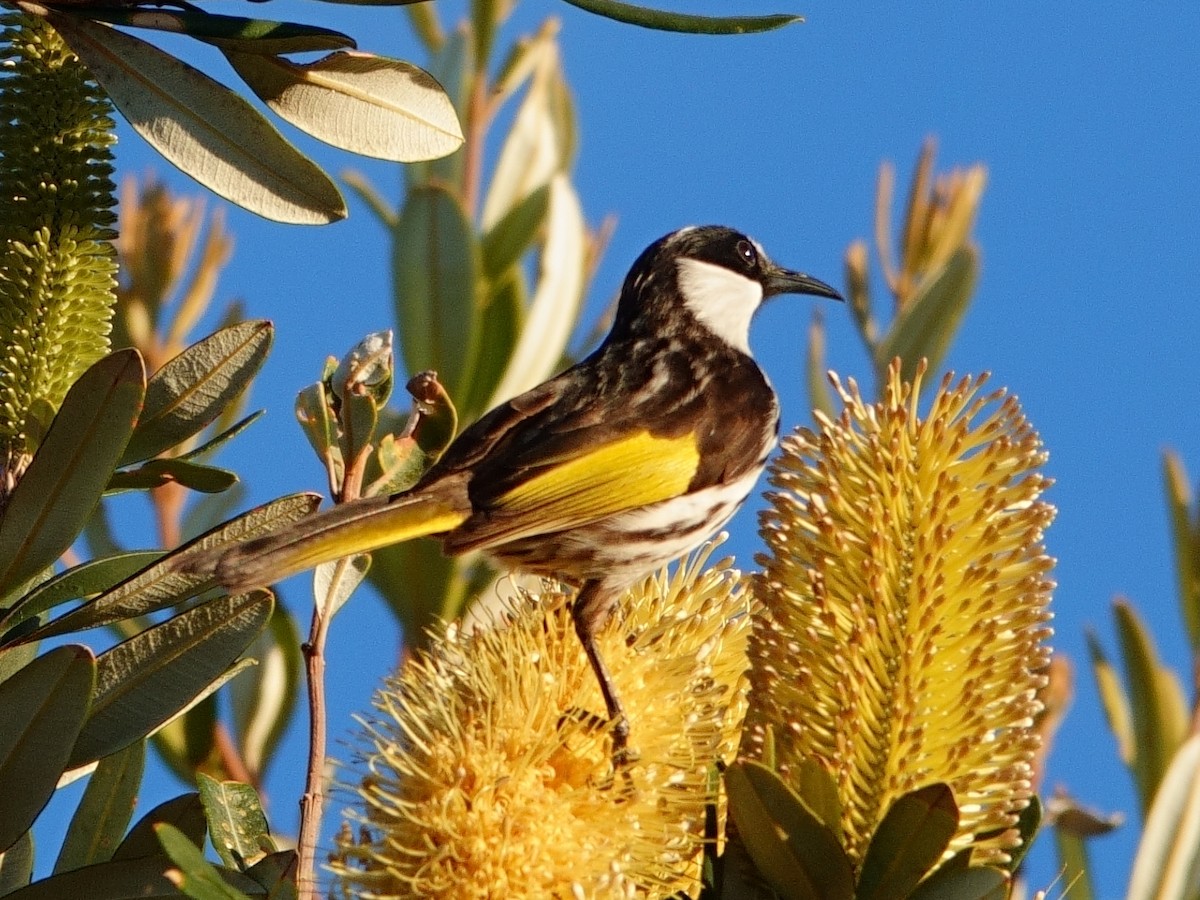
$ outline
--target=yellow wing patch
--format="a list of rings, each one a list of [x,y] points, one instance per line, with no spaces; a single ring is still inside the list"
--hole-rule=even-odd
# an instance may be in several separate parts
[[[676,497],[685,493],[697,469],[700,455],[694,435],[690,433],[675,437],[658,437],[646,432],[639,432],[571,459],[529,479],[497,499],[494,509],[509,515],[517,513],[534,517],[539,524],[538,531],[558,530]]]

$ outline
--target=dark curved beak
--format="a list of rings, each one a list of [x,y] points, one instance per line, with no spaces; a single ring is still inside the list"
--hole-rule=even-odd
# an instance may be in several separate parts
[[[824,297],[844,302],[842,295],[828,284],[809,275],[779,267],[772,264],[765,274],[763,285],[765,298],[783,294],[804,294]]]

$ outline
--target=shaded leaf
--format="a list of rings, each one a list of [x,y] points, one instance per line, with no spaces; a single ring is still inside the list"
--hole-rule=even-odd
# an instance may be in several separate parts
[[[851,867],[836,837],[770,769],[755,762],[736,762],[728,768],[725,775],[730,813],[744,846],[762,875],[784,900],[847,900],[855,896]]]
[[[804,759],[796,771],[795,776],[796,783],[795,790],[808,810],[814,814],[840,841],[842,808],[836,785],[832,778],[822,765],[813,759]]]
[[[147,385],[143,410],[121,460],[122,465],[149,459],[179,444],[196,434],[213,421],[247,388],[267,357],[273,338],[273,326],[268,322],[260,320],[242,322],[220,330],[187,348],[165,364],[151,377]]]
[[[26,831],[16,842],[0,855],[0,896],[6,896],[12,892],[28,884],[32,876],[34,857],[33,841],[31,832]]]
[[[336,187],[324,172],[282,137],[247,101],[198,70],[143,41],[107,26],[62,11],[52,11],[47,17],[88,68],[135,130],[169,161],[222,197],[269,219],[300,224],[322,224],[346,217],[346,207]]]
[[[481,342],[476,359],[474,373],[467,393],[455,399],[465,421],[473,421],[486,412],[496,386],[508,367],[514,350],[523,330],[526,317],[527,291],[524,272],[519,266],[512,266],[505,275],[486,284],[487,294],[481,313],[479,328],[486,339]]]
[[[127,443],[143,397],[144,373],[140,356],[133,350],[122,350],[105,357],[86,370],[70,388],[43,441],[5,507],[0,530],[0,596],[52,564],[78,536],[99,501],[103,488]]]
[[[138,740],[123,750],[102,759],[93,773],[70,823],[54,868],[55,874],[110,860],[120,844],[131,819],[141,783],[145,759],[145,742]]]
[[[778,29],[797,22],[803,22],[803,17],[789,14],[724,17],[694,15],[647,8],[615,0],[564,0],[569,4],[589,12],[620,22],[656,30],[697,34],[724,35],[758,33]]]
[[[284,120],[325,142],[362,155],[401,162],[435,159],[453,152],[463,144],[463,135],[455,108],[440,85],[429,73],[410,63],[357,52],[337,52],[310,63],[295,63],[281,57],[225,50],[226,58],[255,94]]]
[[[225,866],[243,871],[276,850],[257,792],[249,785],[233,781],[218,781],[202,773],[197,773],[197,781],[209,828],[211,843]]]
[[[219,597],[156,625],[119,644],[97,658],[97,683],[91,713],[71,756],[72,767],[103,757],[149,734],[180,711],[233,664],[266,623],[273,605],[273,597],[264,591],[229,597]]]
[[[169,823],[183,833],[195,844],[202,844],[207,834],[204,810],[198,792],[191,792],[161,803],[142,817],[129,832],[112,856],[114,862],[138,859],[150,856],[161,856],[162,849],[153,827],[160,823]]]
[[[907,895],[941,858],[958,827],[958,810],[950,786],[938,783],[909,792],[893,802],[872,836],[860,869],[856,900],[886,900]]]
[[[228,428],[215,435],[205,442],[186,452],[179,454],[178,459],[194,461],[211,454],[245,430],[263,415],[264,411],[260,410],[246,416]]]
[[[479,252],[471,222],[456,197],[443,187],[425,186],[411,190],[393,235],[392,267],[403,358],[408,371],[435,370],[453,397],[470,382],[470,369],[480,337],[477,325],[478,309],[475,295]]]
[[[220,493],[226,491],[238,482],[238,476],[232,471],[192,462],[180,457],[165,457],[150,460],[134,469],[114,473],[106,489],[111,492],[129,490],[146,490],[173,483],[201,493]]]
[[[109,23],[182,34],[218,45],[266,53],[279,53],[334,50],[356,46],[353,38],[336,31],[305,24],[254,19],[189,10],[108,8],[87,6],[88,18]]]
[[[172,861],[160,851],[156,855],[130,860],[112,861],[53,876],[7,896],[4,900],[62,900],[66,898],[77,898],[89,900],[179,900],[180,892],[168,875],[174,868]],[[253,881],[237,873],[223,870],[223,875],[230,880],[237,879],[238,888],[247,888],[260,897],[262,893]]]
[[[1054,832],[1059,864],[1060,878],[1063,884],[1069,886],[1068,897],[1072,900],[1093,900],[1095,895],[1085,839],[1079,834],[1055,824]]]
[[[86,717],[96,669],[95,659],[86,647],[71,645],[57,648],[34,660],[0,684],[0,811],[0,852],[5,851],[29,829],[53,793]]]
[[[0,623],[37,616],[45,611],[63,603],[89,596],[109,589],[163,556],[162,551],[140,551],[123,553],[92,560],[66,570],[29,593],[9,610],[0,615]]]
[[[438,51],[431,56],[429,68],[432,75],[445,91],[455,109],[461,113],[468,108],[470,87],[474,82],[476,56],[472,29],[464,22],[450,36]],[[414,163],[406,168],[406,180],[410,187],[438,183],[448,187],[455,193],[460,193],[464,178],[466,153],[453,153],[434,160]]]
[[[1034,793],[1026,807],[1019,815],[1017,823],[1017,829],[1021,839],[1021,845],[1009,851],[1010,862],[1003,867],[1011,873],[1016,871],[1029,851],[1042,823],[1043,810],[1040,798]]]
[[[98,627],[122,620],[148,614],[181,602],[213,586],[215,561],[221,548],[272,532],[298,521],[316,510],[322,500],[319,494],[303,493],[283,497],[253,509],[197,538],[96,599],[49,623],[31,637],[35,639]]]
[[[292,849],[269,854],[252,867],[245,873],[267,890],[271,900],[295,900],[298,893],[293,879],[297,861],[297,853]]]
[[[193,783],[197,771],[214,757],[217,737],[217,698],[210,694],[171,720],[153,734],[151,740],[159,757],[183,783]]]
[[[1004,870],[988,867],[973,867],[962,869],[940,869],[908,895],[908,900],[1005,900],[1009,897],[1010,877]],[[1072,900],[1076,900],[1073,892],[1068,895]]]
[[[978,275],[978,252],[968,245],[957,249],[936,276],[921,286],[893,323],[886,336],[875,347],[875,362],[878,370],[883,371],[894,357],[902,359],[902,378],[911,380],[921,359],[926,357],[930,371],[937,371],[969,306]]]

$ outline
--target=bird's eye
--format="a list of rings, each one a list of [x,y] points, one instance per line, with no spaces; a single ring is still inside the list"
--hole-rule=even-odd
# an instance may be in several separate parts
[[[758,264],[758,253],[753,243],[747,240],[740,240],[736,247],[736,251],[741,260],[752,268]]]

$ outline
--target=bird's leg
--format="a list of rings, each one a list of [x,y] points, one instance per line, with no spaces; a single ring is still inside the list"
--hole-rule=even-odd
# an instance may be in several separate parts
[[[583,584],[572,608],[572,616],[576,632],[596,677],[605,703],[612,730],[612,753],[614,769],[621,770],[630,764],[634,758],[628,747],[630,724],[622,706],[614,684],[597,646],[596,637],[615,609],[619,595],[610,589],[606,589],[601,581],[591,580]]]

